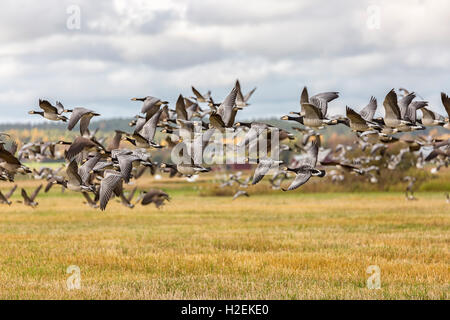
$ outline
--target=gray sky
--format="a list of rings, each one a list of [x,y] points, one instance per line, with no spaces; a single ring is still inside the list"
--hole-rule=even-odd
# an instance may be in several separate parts
[[[236,77],[240,79],[244,93],[255,86],[259,87],[251,100],[251,106],[240,114],[240,118],[279,116],[298,109],[300,92],[305,84],[312,94],[323,91],[339,91],[342,97],[330,104],[330,113],[344,113],[346,104],[357,109],[365,105],[372,94],[378,98],[380,108],[385,94],[392,88],[404,87],[414,91],[430,102],[433,110],[444,113],[439,97],[441,90],[450,93],[450,0],[351,1],[305,1],[291,0],[164,1],[124,0],[108,1],[56,0],[32,1],[2,0],[0,14],[0,121],[29,121],[37,118],[27,114],[31,107],[37,106],[38,99],[61,100],[67,107],[84,106],[100,112],[103,117],[132,116],[140,110],[140,104],[129,100],[135,96],[156,96],[174,103],[179,93],[189,97],[191,84],[202,92],[211,89],[215,100],[222,100],[232,87]],[[76,28],[77,7],[80,11],[80,26]]]

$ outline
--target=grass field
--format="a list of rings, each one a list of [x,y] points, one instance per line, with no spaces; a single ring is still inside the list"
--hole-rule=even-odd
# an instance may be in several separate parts
[[[81,195],[69,192],[61,194],[59,187],[38,197],[39,207],[33,210],[18,203],[0,206],[0,299],[290,299],[449,299],[450,279],[450,205],[446,203],[443,193],[417,193],[418,201],[405,201],[403,193],[330,193],[274,192],[231,201],[231,197],[200,197],[194,185],[172,179],[170,183],[161,182],[173,198],[161,211],[152,206],[128,209],[113,200],[105,213],[83,205]],[[68,265],[78,265],[81,271],[81,289],[69,291],[66,286]],[[378,265],[381,270],[381,290],[371,290],[366,287],[368,265]],[[19,185],[30,189],[39,182],[22,180]],[[0,189],[4,190],[11,185],[2,183]],[[19,199],[17,190],[14,201]]]

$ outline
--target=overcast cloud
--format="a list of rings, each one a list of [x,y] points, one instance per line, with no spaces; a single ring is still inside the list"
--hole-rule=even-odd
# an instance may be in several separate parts
[[[363,1],[278,1],[274,0],[180,1],[145,1],[141,0],[89,1],[76,0],[8,1],[2,0],[0,8],[0,122],[37,119],[26,112],[41,98],[61,101],[69,107],[83,106],[95,109],[105,117],[132,117],[141,107],[129,99],[136,96],[156,96],[174,103],[179,93],[189,97],[191,84],[203,92],[212,89],[214,100],[222,100],[233,85],[236,78],[240,79],[244,93],[255,86],[259,87],[251,100],[252,105],[241,113],[240,118],[279,116],[299,108],[299,98],[302,87],[307,85],[311,93],[323,91],[339,91],[342,97],[330,104],[330,113],[343,114],[346,105],[359,108],[366,104],[372,94],[378,98],[380,107],[385,94],[392,88],[406,87],[431,102],[432,109],[443,113],[438,94],[442,91],[450,93],[450,2],[445,0]],[[80,29],[67,29],[68,9],[75,4],[80,10]],[[370,5],[380,8],[380,29],[369,29]]]

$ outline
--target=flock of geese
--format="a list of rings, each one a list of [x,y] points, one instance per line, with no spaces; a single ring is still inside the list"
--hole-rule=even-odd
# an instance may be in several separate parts
[[[141,103],[141,112],[130,121],[131,132],[116,130],[109,139],[96,138],[98,130],[90,131],[90,120],[101,115],[97,112],[81,107],[66,109],[60,101],[53,104],[46,100],[39,100],[39,111],[29,111],[34,115],[38,115],[48,120],[65,122],[70,132],[79,124],[79,135],[72,141],[38,142],[25,143],[18,151],[18,143],[8,133],[0,133],[0,180],[13,182],[15,175],[20,174],[48,181],[44,191],[48,192],[55,185],[82,194],[88,206],[105,210],[110,200],[114,197],[126,207],[133,208],[136,204],[147,205],[152,203],[158,208],[171,199],[164,190],[153,189],[140,193],[133,202],[137,187],[128,193],[123,186],[139,179],[147,170],[153,174],[158,170],[169,173],[170,177],[183,176],[192,179],[203,172],[209,172],[211,168],[204,166],[198,156],[190,151],[193,145],[199,146],[204,153],[208,145],[216,143],[210,139],[217,132],[240,133],[245,137],[230,147],[245,146],[270,137],[272,126],[262,122],[235,122],[237,112],[249,106],[249,101],[256,88],[243,95],[240,84],[237,80],[232,90],[221,103],[214,101],[210,91],[203,95],[192,86],[193,97],[184,97],[180,94],[173,109],[169,107],[169,102],[152,96],[130,99]],[[415,166],[420,169],[426,164],[433,164],[432,172],[436,172],[444,166],[448,166],[450,153],[450,139],[443,140],[429,135],[417,135],[412,139],[395,136],[400,133],[423,130],[436,125],[450,130],[450,97],[444,93],[440,95],[447,117],[430,110],[428,102],[415,100],[417,95],[402,88],[403,94],[399,97],[393,88],[385,97],[383,103],[385,117],[375,117],[378,99],[371,97],[368,104],[359,111],[346,106],[346,116],[329,116],[328,105],[339,97],[339,92],[325,92],[310,96],[306,86],[301,93],[299,109],[280,119],[302,125],[292,128],[302,134],[301,139],[296,139],[294,134],[278,128],[279,149],[268,145],[270,156],[262,156],[257,159],[246,159],[257,165],[252,175],[244,179],[241,172],[230,174],[220,187],[227,187],[236,184],[240,187],[233,199],[250,195],[244,189],[259,182],[267,175],[271,174],[271,188],[286,191],[297,189],[313,177],[330,176],[333,183],[343,183],[346,172],[366,177],[371,183],[377,183],[383,161],[388,170],[394,170],[405,161],[413,161]],[[320,129],[339,124],[347,126],[355,133],[356,141],[353,145],[338,145],[334,150],[321,147]],[[188,150],[181,163],[158,163],[152,160],[152,153],[162,149],[173,148],[182,145],[181,150]],[[39,161],[65,159],[66,165],[58,169],[45,168],[32,170],[23,164],[23,160]],[[38,205],[36,199],[43,186],[41,185],[30,195],[22,188],[23,203],[33,208]],[[414,200],[413,189],[415,178],[407,176],[403,180],[408,183],[406,194],[407,200]],[[0,203],[11,205],[10,199],[16,189],[17,184],[6,194],[0,193]],[[389,145],[399,143],[404,146],[396,155],[386,151]],[[288,163],[278,160],[285,151],[292,160]],[[159,131],[163,137],[158,142],[154,135]],[[192,141],[185,140],[186,133],[192,137]],[[287,179],[289,184],[282,186]],[[278,152],[274,158],[272,152]],[[331,166],[332,170],[324,171]]]

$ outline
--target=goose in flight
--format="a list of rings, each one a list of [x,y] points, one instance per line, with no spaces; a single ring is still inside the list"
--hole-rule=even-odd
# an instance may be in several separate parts
[[[304,125],[311,128],[315,128],[320,129],[324,128],[324,125],[337,124],[337,120],[335,119],[330,120],[325,118],[322,110],[318,107],[317,106],[310,103],[306,103],[301,105],[304,113],[303,121]]]
[[[232,200],[234,200],[242,196],[244,196],[249,197],[249,196],[248,192],[247,192],[243,190],[240,190],[236,192],[233,197]]]
[[[78,170],[78,166],[75,160],[72,160],[66,168],[67,180],[62,183],[66,188],[72,191],[79,192],[96,192],[95,187],[93,186],[89,186],[83,183],[83,180],[80,175]]]
[[[239,88],[235,85],[232,90],[222,103],[221,103],[217,109],[217,113],[221,118],[224,124],[228,124],[232,118],[233,116],[233,107],[235,106],[238,89]]]
[[[254,88],[250,91],[244,96],[242,93],[240,84],[239,80],[236,80],[235,86],[237,87],[236,106],[240,109],[241,109],[249,105],[248,102],[248,101],[252,95],[256,90],[256,87]]]
[[[143,103],[141,110],[141,113],[145,114],[150,113],[149,117],[150,117],[155,113],[158,111],[160,106],[168,104],[168,101],[163,101],[160,99],[155,97],[149,96],[141,98],[133,98],[130,100],[135,101],[142,101]]]
[[[271,158],[265,158],[261,159],[256,160],[258,163],[254,173],[252,181],[252,185],[256,184],[261,181],[264,177],[264,176],[268,174],[271,169],[277,169],[279,165],[283,163],[283,161],[277,160],[275,160]]]
[[[121,173],[114,170],[108,170],[110,169],[104,171],[104,176],[100,183],[99,198],[100,204],[100,208],[103,212],[105,210],[109,201],[113,195],[120,196],[123,192],[123,177]]]
[[[95,116],[99,116],[101,115],[91,110],[82,107],[78,107],[73,109],[68,125],[68,130],[70,131],[75,127],[78,122],[80,122],[80,132],[81,136],[86,137],[90,137],[89,126],[91,119]]]
[[[131,135],[127,134],[126,139],[135,146],[139,148],[145,148],[143,149],[154,148],[162,148],[162,146],[155,142],[154,138],[159,120],[160,117],[164,109],[160,109],[149,119],[140,127],[136,126],[134,133]]]
[[[14,185],[14,186],[8,193],[4,194],[0,191],[0,203],[2,204],[6,204],[11,205],[12,203],[9,199],[14,193],[17,188],[17,185]]]
[[[138,198],[136,202],[136,203],[140,202],[143,206],[153,203],[155,204],[156,208],[160,209],[159,208],[164,205],[164,201],[170,201],[170,199],[169,195],[165,192],[161,190],[156,189],[152,189],[147,192],[142,192],[140,196]]]
[[[22,187],[21,194],[23,198],[23,204],[24,204],[33,208],[36,208],[34,207],[38,206],[38,202],[36,201],[35,200],[39,192],[43,186],[41,183],[35,190],[31,196],[28,196],[27,192]]]
[[[421,109],[422,113],[422,124],[425,126],[442,126],[446,125],[446,122],[444,117],[435,112],[425,107]]]
[[[56,105],[54,106],[48,101],[39,99],[39,107],[44,111],[29,111],[29,114],[36,114],[40,115],[46,119],[53,121],[60,121],[67,122],[67,117],[63,116],[62,113],[64,112],[68,112],[71,110],[65,110],[63,106],[60,102],[56,102]]]
[[[384,100],[383,104],[385,111],[385,115],[384,122],[387,127],[395,129],[399,130],[399,128],[412,125],[410,121],[403,120],[397,99],[397,95],[393,88],[386,96]]]
[[[22,174],[33,173],[30,169],[21,163],[10,151],[14,150],[8,150],[0,143],[0,170],[3,169],[8,177],[8,180],[13,181],[15,174],[19,173]]]
[[[296,189],[304,184],[313,176],[323,177],[327,173],[323,170],[315,169],[317,162],[319,148],[317,142],[313,141],[309,149],[308,149],[305,157],[301,159],[300,164],[295,168],[286,168],[287,172],[288,171],[294,172],[296,174],[295,178],[287,189],[282,188],[283,191],[293,190]]]
[[[447,115],[447,117],[443,120],[447,123],[445,125],[444,123],[444,128],[449,129],[450,129],[450,97],[446,94],[443,92],[441,92],[441,100],[443,105],[446,111]]]
[[[372,122],[373,116],[375,112],[376,108],[376,99],[372,98],[368,105],[359,113],[347,106],[346,109],[346,115],[349,121],[349,126],[353,131],[358,132],[363,132],[373,130],[381,130],[378,124]]]
[[[211,91],[208,91],[206,94],[202,95],[197,89],[192,86],[191,87],[193,94],[194,92],[195,97],[190,97],[198,102],[202,103],[206,103],[210,102],[211,95]]]

